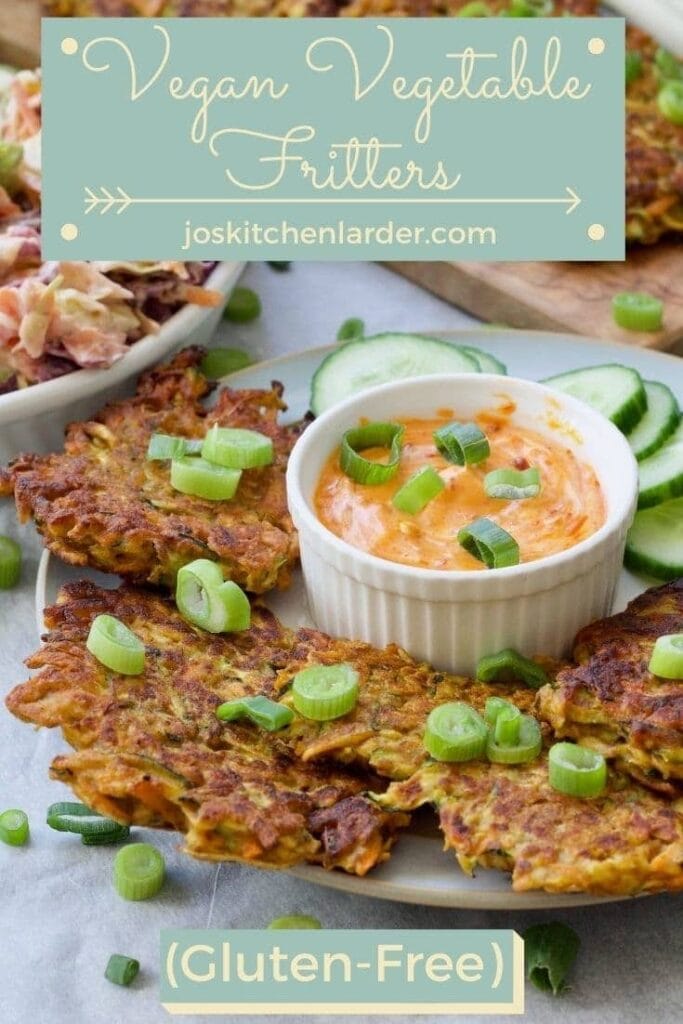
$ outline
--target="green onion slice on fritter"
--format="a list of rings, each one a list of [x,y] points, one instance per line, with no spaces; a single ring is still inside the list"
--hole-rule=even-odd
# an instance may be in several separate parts
[[[222,703],[216,710],[216,715],[219,720],[228,722],[242,719],[246,719],[250,721],[269,732],[277,731],[290,724],[294,717],[291,709],[262,695],[238,698]]]

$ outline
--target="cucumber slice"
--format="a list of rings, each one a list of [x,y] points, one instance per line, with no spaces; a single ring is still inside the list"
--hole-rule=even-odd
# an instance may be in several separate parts
[[[660,580],[673,580],[683,575],[683,498],[677,498],[651,508],[637,512],[627,538],[625,561],[626,566],[633,570],[646,573]]]
[[[604,415],[625,433],[631,431],[639,422],[647,410],[647,398],[642,379],[636,370],[617,364],[606,364],[577,370],[546,379],[546,384],[580,399]]]
[[[657,505],[683,494],[683,424],[681,424],[661,448],[639,464],[639,491],[638,508],[646,508]]]
[[[314,375],[311,388],[311,408],[316,416],[348,397],[371,387],[396,380],[438,373],[479,373],[477,362],[459,347],[438,339],[412,334],[386,333],[356,341],[349,342],[332,352],[323,361]]]
[[[641,461],[660,449],[665,442],[677,428],[681,418],[678,402],[669,388],[663,384],[656,382],[644,381],[648,405],[647,411],[635,428],[628,435],[628,440],[637,460]]]
[[[481,373],[486,373],[507,375],[507,368],[503,363],[491,354],[473,346],[460,346],[461,350],[473,358],[477,364]]]

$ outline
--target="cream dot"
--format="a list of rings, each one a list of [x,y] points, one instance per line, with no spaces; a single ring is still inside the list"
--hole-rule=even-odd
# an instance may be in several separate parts
[[[60,233],[63,240],[69,242],[75,240],[79,234],[78,227],[72,223],[65,223],[62,227]]]
[[[64,55],[74,55],[78,50],[78,41],[72,37],[65,37],[61,43],[61,50]]]
[[[588,50],[593,55],[601,55],[605,51],[606,45],[605,40],[599,37],[592,37],[588,43]]]
[[[596,223],[589,226],[587,234],[592,241],[600,241],[604,239],[606,232],[605,228],[602,224]]]

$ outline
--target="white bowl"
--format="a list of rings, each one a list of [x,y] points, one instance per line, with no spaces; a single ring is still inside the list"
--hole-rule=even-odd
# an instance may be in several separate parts
[[[126,383],[143,370],[169,356],[182,347],[207,342],[221,317],[222,307],[201,307],[188,304],[162,325],[158,333],[139,339],[117,363],[108,369],[78,370],[60,377],[0,396],[0,463],[4,463],[21,451],[47,452],[61,448],[64,428],[69,421],[86,418],[101,406],[104,391],[108,400],[124,393]],[[243,267],[244,263],[227,262],[217,265],[205,285],[228,296]]]
[[[472,674],[480,657],[510,646],[529,656],[538,653],[554,656],[566,654],[578,629],[610,612],[623,558],[626,534],[634,514],[637,497],[637,467],[628,442],[614,426],[587,405],[537,383],[506,377],[480,374],[423,377],[384,385],[354,396],[323,414],[308,427],[294,448],[286,475],[289,507],[300,538],[301,559],[311,613],[318,626],[330,634],[366,640],[380,647],[394,641],[418,658],[450,671]],[[606,503],[606,521],[594,534],[567,550],[529,563],[491,571],[456,571],[418,568],[390,562],[353,547],[322,525],[315,513],[312,499],[322,468],[347,428],[357,425],[361,417],[387,421],[395,417],[432,417],[439,408],[454,408],[456,417],[467,419],[499,405],[502,396],[509,396],[517,406],[512,422],[560,441],[596,471]]]

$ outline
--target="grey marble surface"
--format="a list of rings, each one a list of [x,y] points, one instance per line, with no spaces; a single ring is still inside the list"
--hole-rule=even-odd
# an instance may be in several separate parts
[[[169,1019],[158,1003],[158,935],[163,926],[261,927],[277,914],[297,911],[317,915],[327,927],[443,928],[514,927],[520,931],[533,921],[557,918],[574,925],[583,942],[569,994],[554,1000],[528,987],[525,1019],[540,1024],[625,1024],[644,1021],[665,1023],[683,1020],[683,900],[679,897],[658,897],[579,910],[520,914],[436,910],[335,893],[282,874],[193,862],[178,852],[174,836],[154,836],[167,858],[170,879],[159,898],[142,904],[123,903],[110,885],[112,850],[82,847],[77,838],[53,833],[43,824],[46,805],[69,794],[46,777],[49,761],[65,746],[59,736],[46,731],[37,734],[2,710],[0,714],[0,809],[14,805],[27,810],[33,827],[30,846],[17,850],[0,845],[0,1021],[4,1024],[156,1024]],[[370,331],[450,328],[471,323],[467,317],[377,266],[356,264],[300,264],[284,275],[257,264],[248,269],[243,280],[260,292],[265,310],[259,323],[221,329],[223,343],[248,347],[261,359],[331,341],[339,324],[350,315],[363,316]],[[21,661],[38,643],[33,611],[33,584],[41,547],[31,527],[18,528],[10,502],[0,502],[0,531],[20,538],[26,558],[21,586],[0,594],[0,649],[3,694],[26,675]],[[142,962],[142,973],[131,990],[116,989],[101,977],[112,951],[134,956]],[[405,1021],[445,1019],[409,1017]]]

